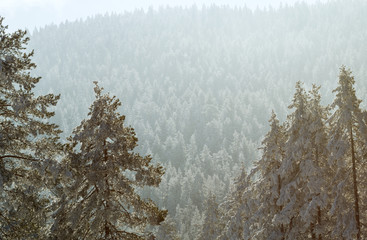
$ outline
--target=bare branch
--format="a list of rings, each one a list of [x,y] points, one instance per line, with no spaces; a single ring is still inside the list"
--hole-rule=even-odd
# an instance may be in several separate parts
[[[24,157],[15,155],[3,155],[5,156],[0,156],[0,159],[8,158],[12,158],[25,160],[32,161],[39,161],[39,159],[36,159]]]

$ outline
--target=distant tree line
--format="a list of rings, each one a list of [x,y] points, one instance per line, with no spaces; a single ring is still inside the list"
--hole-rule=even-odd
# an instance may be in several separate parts
[[[1,237],[6,239],[29,238],[43,239],[48,238],[141,238],[180,239],[365,239],[365,141],[366,105],[355,96],[367,97],[365,40],[367,35],[365,25],[367,4],[363,1],[339,1],[310,6],[302,3],[294,6],[252,11],[246,8],[211,7],[171,8],[92,17],[88,19],[48,26],[27,35],[22,30],[8,35],[3,25],[1,36],[1,122],[0,203]],[[345,67],[341,68],[338,86],[336,69],[343,63],[351,66],[358,82],[354,83],[352,73]],[[117,98],[104,93],[99,84],[122,100],[125,117],[119,114],[121,107]],[[29,37],[37,68],[31,60],[33,53],[24,49]],[[299,79],[294,97],[289,108],[290,90]],[[266,122],[272,108],[276,113],[271,116],[269,133]],[[132,165],[120,159],[133,159],[139,166]],[[329,106],[322,106],[327,102],[334,102]]]

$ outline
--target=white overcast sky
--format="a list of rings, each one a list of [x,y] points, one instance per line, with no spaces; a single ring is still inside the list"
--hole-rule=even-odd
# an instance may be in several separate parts
[[[275,7],[279,6],[280,2],[289,4],[293,4],[299,0],[0,0],[0,16],[5,17],[5,25],[9,25],[9,30],[13,31],[17,29],[28,29],[32,32],[35,27],[41,27],[48,24],[55,23],[57,24],[66,20],[71,21],[93,15],[108,12],[122,13],[126,11],[131,11],[137,8],[148,8],[150,5],[156,8],[160,6],[175,6],[179,5],[184,6],[190,6],[194,4],[200,6],[204,4],[208,5],[215,4],[220,5],[241,6],[245,5],[253,9],[258,6],[261,8],[271,5]],[[304,0],[304,2],[311,3],[320,1],[324,2],[328,0]]]

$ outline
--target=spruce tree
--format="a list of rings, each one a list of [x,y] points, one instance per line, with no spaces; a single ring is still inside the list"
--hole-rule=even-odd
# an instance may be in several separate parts
[[[299,220],[299,210],[305,196],[305,194],[302,190],[305,183],[300,179],[300,165],[304,160],[308,150],[306,144],[308,136],[308,130],[305,125],[307,118],[307,96],[301,82],[297,82],[296,87],[296,91],[294,95],[292,103],[288,108],[296,110],[288,116],[287,140],[285,144],[285,156],[279,169],[281,186],[280,187],[279,196],[276,204],[282,208],[279,213],[275,214],[273,223],[280,228],[284,226],[284,239],[296,239],[300,237],[299,228],[301,224]]]
[[[333,232],[336,237],[350,239],[366,239],[366,233],[362,233],[362,225],[363,217],[361,209],[361,200],[359,192],[364,185],[360,184],[366,173],[361,164],[365,161],[362,154],[365,150],[366,137],[365,132],[366,126],[360,106],[361,101],[356,96],[354,85],[355,81],[351,71],[342,66],[340,71],[338,87],[334,90],[336,97],[331,106],[335,111],[329,119],[330,127],[330,133],[328,147],[330,151],[329,163],[335,168],[333,193],[334,199],[331,211],[336,220],[336,224]]]
[[[306,209],[312,200],[314,205],[320,205],[320,199],[316,198],[315,187],[310,184],[310,179],[314,178],[320,170],[315,162],[314,155],[313,133],[312,130],[313,121],[310,110],[310,97],[303,88],[301,82],[297,82],[296,89],[292,103],[288,108],[296,110],[288,116],[287,140],[285,144],[285,156],[280,167],[280,179],[282,183],[277,204],[282,207],[281,211],[274,216],[274,223],[279,226],[286,226],[284,230],[285,239],[299,239],[303,236],[306,236],[313,231],[314,226],[313,215]],[[317,182],[319,187],[321,185]]]
[[[218,227],[220,215],[221,215],[217,201],[215,195],[211,193],[209,193],[209,195],[205,204],[205,208],[204,217],[202,228],[200,235],[198,239],[203,240],[208,240],[215,239],[219,236],[220,232],[220,228]]]
[[[168,215],[167,216],[164,222],[161,223],[156,234],[157,239],[162,240],[180,240],[177,230],[177,225],[173,219]]]
[[[29,40],[25,31],[19,30],[13,33],[7,33],[7,26],[2,25],[4,18],[0,18],[0,239],[39,239],[44,237],[47,232],[47,225],[46,208],[50,203],[45,194],[40,194],[47,191],[46,176],[55,169],[53,158],[61,148],[58,140],[60,131],[56,125],[48,122],[55,113],[47,109],[56,105],[59,97],[52,94],[35,96],[34,89],[41,77],[32,77],[31,72],[36,66],[32,61],[33,51],[27,53],[26,46]]]
[[[280,125],[275,113],[273,112],[269,121],[271,128],[263,140],[261,149],[263,150],[261,159],[255,163],[255,171],[260,174],[257,186],[257,199],[259,203],[259,207],[256,213],[257,221],[256,234],[257,238],[266,239],[282,239],[284,236],[284,227],[281,223],[279,226],[273,224],[274,215],[281,211],[282,207],[277,205],[277,201],[280,195],[280,191],[282,184],[279,169],[285,154],[284,150],[286,138],[286,135],[284,126]]]
[[[87,119],[82,121],[69,138],[69,153],[62,163],[72,177],[63,179],[65,194],[59,209],[55,214],[55,222],[52,228],[53,237],[59,239],[145,239],[153,236],[148,227],[160,224],[165,218],[167,211],[159,209],[151,199],[142,199],[136,189],[148,186],[158,186],[165,171],[160,165],[152,165],[150,156],[142,156],[137,153],[133,152],[138,140],[133,129],[124,125],[125,116],[118,114],[117,109],[121,104],[119,100],[106,94],[102,94],[102,89],[96,83],[95,90],[96,99],[91,106]]]
[[[253,181],[254,176],[254,172],[250,172],[249,176],[243,166],[240,175],[235,179],[234,184],[234,188],[229,194],[227,198],[224,202],[220,207],[222,213],[224,213],[221,218],[220,222],[217,226],[221,229],[221,233],[217,239],[219,240],[232,239],[230,240],[241,239],[247,239],[245,240],[253,239],[254,233],[252,227],[256,222],[255,213],[258,208],[258,203],[256,197],[255,199],[256,193],[255,184]]]
[[[331,171],[327,161],[328,155],[327,146],[327,129],[325,125],[328,110],[320,105],[319,87],[315,84],[308,95],[299,81],[296,85],[296,92],[290,108],[296,110],[288,116],[287,128],[280,126],[274,112],[270,120],[271,129],[263,141],[263,154],[261,159],[255,163],[255,171],[260,173],[256,188],[259,207],[256,213],[258,223],[253,226],[256,231],[256,237],[262,239],[298,239],[309,236],[313,239],[329,238],[331,223],[325,211],[330,204],[330,177]]]
[[[308,228],[312,239],[330,239],[330,228],[333,224],[327,213],[327,209],[330,205],[330,186],[332,183],[330,176],[332,175],[332,171],[327,161],[329,154],[327,147],[327,134],[328,130],[325,124],[328,114],[328,108],[320,106],[321,96],[319,93],[320,86],[313,85],[312,89],[309,93],[308,110],[308,118],[305,124],[308,129],[309,137],[307,141],[308,150],[305,160],[300,166],[300,176],[305,180],[306,186],[305,191],[307,195],[304,200],[303,206],[301,206],[300,213],[304,226]]]

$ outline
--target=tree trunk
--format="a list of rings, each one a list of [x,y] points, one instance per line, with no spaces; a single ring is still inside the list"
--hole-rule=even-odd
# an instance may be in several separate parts
[[[278,174],[278,196],[280,196],[281,184],[280,174],[279,176]],[[284,237],[285,230],[284,229],[283,223],[280,227],[282,228],[280,229],[282,236],[282,240],[286,239]],[[282,210],[282,206],[279,207],[280,211]]]
[[[108,202],[110,195],[109,197],[110,193],[108,178],[108,174],[106,173],[105,177],[106,189],[106,198],[105,200],[106,206],[105,206],[107,210],[109,207],[109,200]],[[104,163],[107,164],[108,158],[108,152],[106,148],[106,140],[104,140],[104,144],[103,159]],[[105,219],[105,237],[107,240],[110,234],[110,228],[107,219]]]
[[[321,210],[319,206],[318,207],[318,220],[317,218],[318,225],[321,225]],[[318,237],[318,240],[322,240],[322,236],[321,233]]]
[[[316,240],[316,235],[314,231],[314,223],[311,223],[310,225],[310,229],[311,235],[313,240]]]
[[[352,126],[350,128],[350,134],[351,148],[352,162],[353,178],[353,182],[354,200],[355,216],[357,232],[357,240],[361,240],[360,235],[361,230],[360,221],[359,200],[359,197],[357,183],[357,176],[356,161],[355,156],[354,141],[353,137]]]
[[[319,205],[317,208],[318,212],[317,210],[317,225],[320,226],[321,224],[321,210]],[[320,168],[319,161],[319,152],[317,146],[316,149],[316,162],[318,167]],[[318,240],[322,240],[322,237],[320,233],[318,236]],[[313,230],[313,234],[315,234],[315,240],[317,236],[316,235],[314,232],[314,228]]]

